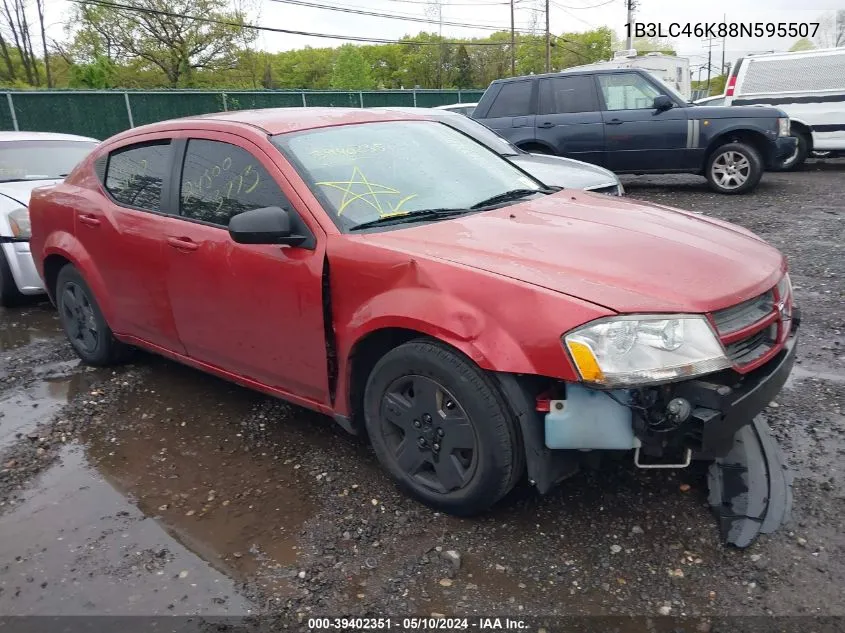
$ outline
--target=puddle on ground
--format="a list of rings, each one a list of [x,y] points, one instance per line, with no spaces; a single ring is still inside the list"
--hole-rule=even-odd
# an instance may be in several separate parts
[[[51,338],[61,334],[61,326],[55,310],[49,302],[23,309],[0,309],[0,352],[7,352],[33,343]]]
[[[295,575],[298,539],[304,522],[315,512],[308,488],[297,481],[297,459],[281,456],[273,449],[286,441],[274,421],[261,419],[265,397],[165,360],[145,358],[144,363],[153,369],[140,388],[109,408],[108,420],[95,417],[82,433],[89,459],[110,483],[127,494],[145,515],[155,517],[181,541],[212,564],[245,579],[256,579],[279,596],[289,592],[288,578]],[[256,432],[274,436],[267,442],[246,441],[246,434]]]
[[[78,394],[88,390],[99,379],[99,373],[80,366],[78,362],[74,361],[40,368],[41,379],[26,386],[0,396],[0,450],[14,443],[21,436],[31,432],[40,424],[47,422],[63,406]]]
[[[253,605],[239,595],[235,583],[172,538],[156,523],[143,515],[89,466],[80,447],[63,449],[60,460],[45,473],[15,508],[0,517],[0,612],[6,615],[245,615],[255,610]]]

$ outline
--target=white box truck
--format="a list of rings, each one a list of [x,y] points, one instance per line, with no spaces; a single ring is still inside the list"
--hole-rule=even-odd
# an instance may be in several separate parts
[[[648,71],[669,86],[675,89],[684,99],[689,100],[691,96],[691,79],[688,59],[659,53],[648,53],[644,55],[638,55],[636,50],[617,51],[611,61],[599,62],[575,67],[579,69],[595,69],[636,68]],[[573,67],[566,70],[574,70]]]

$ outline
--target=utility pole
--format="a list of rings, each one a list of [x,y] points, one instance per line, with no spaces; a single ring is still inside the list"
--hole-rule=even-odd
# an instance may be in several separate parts
[[[631,50],[633,47],[632,35],[634,12],[636,5],[635,0],[626,0],[627,6],[627,18],[628,30],[626,42],[626,50]]]
[[[545,16],[546,20],[545,41],[546,64],[545,69],[547,73],[551,72],[551,51],[550,28],[550,0],[545,0]]]
[[[713,39],[712,37],[706,39],[708,46],[707,76],[707,88],[708,96],[710,91],[711,83],[712,57]]]
[[[724,69],[725,67],[726,42],[726,38],[727,37],[723,36],[722,41],[722,49],[721,70],[723,74],[727,75]],[[723,14],[723,24],[726,24],[726,14]]]
[[[511,54],[511,76],[515,76],[515,45],[515,11],[514,6],[515,0],[510,0],[510,9],[511,31],[511,40],[510,44]]]

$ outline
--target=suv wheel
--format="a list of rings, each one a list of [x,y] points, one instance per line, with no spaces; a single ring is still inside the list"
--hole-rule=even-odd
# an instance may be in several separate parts
[[[118,363],[127,359],[132,348],[121,343],[115,339],[89,287],[77,269],[72,265],[68,264],[61,269],[58,275],[55,292],[57,306],[61,322],[66,335],[80,358],[89,365],[104,366]]]
[[[745,143],[739,142],[733,142],[717,147],[708,158],[705,171],[705,175],[711,188],[717,192],[727,194],[738,194],[745,193],[756,187],[760,180],[764,171],[763,162],[757,150]]]
[[[486,510],[510,491],[522,473],[523,459],[513,416],[487,376],[469,360],[437,342],[418,338],[391,350],[377,363],[367,382],[364,401],[366,427],[377,457],[404,490],[427,505],[452,514],[467,516]]]
[[[779,164],[772,168],[773,171],[789,171],[798,169],[806,160],[810,153],[811,139],[805,132],[797,131],[791,135],[797,139],[797,144],[795,152],[789,157]]]
[[[5,307],[13,307],[19,305],[23,299],[23,295],[19,291],[4,253],[0,250],[0,306]]]

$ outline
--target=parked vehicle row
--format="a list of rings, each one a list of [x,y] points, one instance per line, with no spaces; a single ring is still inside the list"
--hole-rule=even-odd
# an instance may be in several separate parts
[[[33,264],[30,249],[30,220],[28,208],[31,191],[36,187],[57,182],[68,174],[96,145],[98,141],[90,138],[64,134],[29,132],[1,132],[0,137],[0,306],[14,305],[25,295],[43,294],[43,285]]]
[[[492,82],[473,112],[474,117],[525,151],[561,155],[604,166],[616,173],[694,173],[704,175],[713,190],[727,194],[747,193],[757,186],[766,168],[776,167],[795,152],[796,140],[790,136],[790,123],[786,113],[771,107],[696,107],[645,70],[631,68],[602,70],[569,70],[558,73],[502,79]]]
[[[740,227],[658,205],[550,187],[470,136],[421,114],[388,110],[284,109],[225,113],[159,123],[129,130],[101,144],[60,183],[33,191],[31,252],[71,344],[85,362],[99,366],[120,362],[137,346],[334,417],[348,431],[366,433],[381,463],[407,492],[433,507],[464,516],[486,510],[526,476],[542,493],[577,471],[587,452],[631,451],[638,466],[686,467],[692,459],[712,459],[712,496],[728,541],[742,546],[780,524],[789,512],[789,487],[764,424],[753,419],[778,393],[793,366],[799,313],[793,301],[786,261],[778,251]]]

